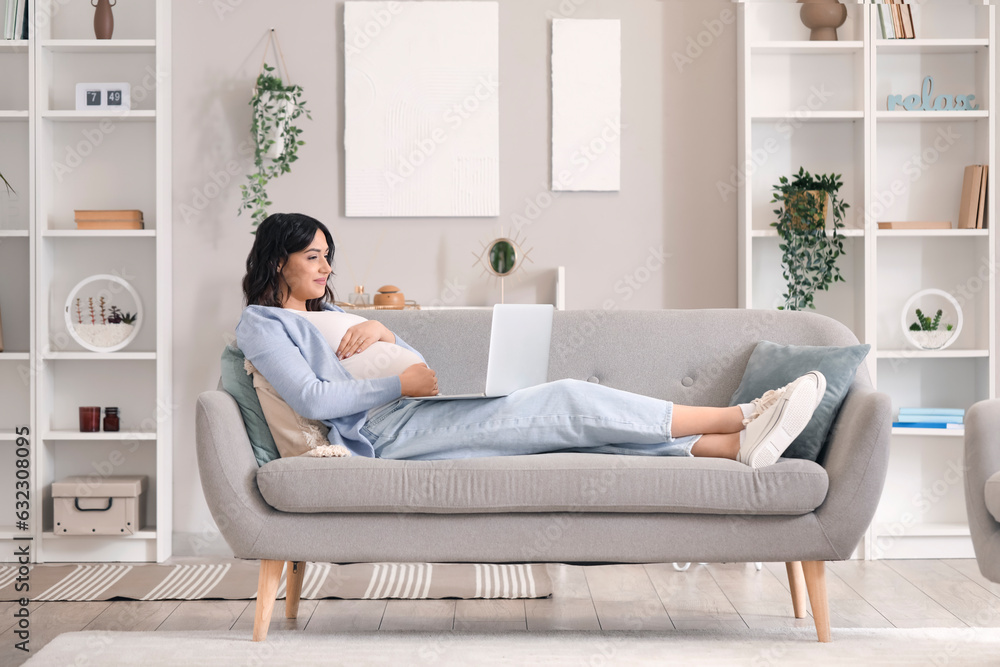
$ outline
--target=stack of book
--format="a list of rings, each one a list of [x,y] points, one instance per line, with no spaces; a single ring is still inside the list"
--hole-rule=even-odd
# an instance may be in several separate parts
[[[900,408],[898,421],[893,423],[893,428],[940,429],[964,429],[964,409],[924,408]]]
[[[0,0],[0,5],[4,7],[3,25],[3,32],[2,36],[4,40],[24,40],[28,39],[29,33],[29,18],[28,0]]]
[[[144,228],[144,224],[142,211],[136,210],[75,210],[75,221],[78,230],[140,230]]]
[[[988,227],[987,206],[988,176],[989,165],[969,165],[965,171],[958,227],[960,229],[984,229]]]
[[[914,24],[911,9],[905,0],[871,0],[874,3],[886,6],[878,6],[878,14],[881,33],[883,39],[915,39],[915,33]]]

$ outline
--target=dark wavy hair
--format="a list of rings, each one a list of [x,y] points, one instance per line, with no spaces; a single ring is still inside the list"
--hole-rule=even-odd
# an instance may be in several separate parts
[[[245,305],[281,307],[285,296],[281,293],[278,266],[285,263],[291,254],[307,249],[313,241],[317,231],[322,231],[328,245],[327,261],[332,267],[335,247],[331,234],[325,225],[310,216],[294,213],[277,213],[269,216],[259,225],[255,233],[255,241],[246,261],[246,274],[242,282]],[[323,302],[334,302],[334,294],[328,284],[324,296],[306,302],[307,311],[321,311]]]

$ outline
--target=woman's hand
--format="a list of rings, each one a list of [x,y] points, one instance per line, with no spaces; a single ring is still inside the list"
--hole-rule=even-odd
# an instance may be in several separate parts
[[[382,341],[395,343],[395,335],[385,327],[382,323],[375,320],[369,320],[353,326],[347,330],[336,353],[338,358],[342,360],[355,354],[365,351],[374,343]]]
[[[411,365],[400,374],[400,378],[402,390],[402,395],[419,397],[422,396],[432,396],[438,394],[438,385],[435,371],[431,370],[425,363]]]

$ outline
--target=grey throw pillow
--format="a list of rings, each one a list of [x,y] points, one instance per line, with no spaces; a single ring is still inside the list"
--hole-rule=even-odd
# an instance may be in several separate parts
[[[245,356],[239,348],[228,344],[221,355],[221,373],[223,389],[233,396],[239,406],[255,458],[260,466],[281,457],[267,423],[253,383],[253,377],[248,375],[244,365]]]
[[[825,395],[807,426],[782,456],[817,461],[826,445],[830,430],[853,381],[858,367],[868,354],[871,346],[866,344],[846,347],[826,346],[800,346],[782,345],[768,341],[761,341],[752,353],[740,384],[732,398],[730,406],[751,402],[769,390],[780,388],[813,369],[823,373],[827,382]]]

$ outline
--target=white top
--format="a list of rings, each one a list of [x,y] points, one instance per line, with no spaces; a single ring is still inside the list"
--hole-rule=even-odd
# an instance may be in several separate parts
[[[366,350],[339,361],[355,379],[372,379],[400,375],[405,369],[414,364],[424,363],[414,352],[395,344],[380,341],[372,344]],[[299,315],[309,320],[320,332],[334,350],[338,349],[348,329],[367,320],[357,315],[332,311],[323,311],[309,312],[293,310]]]

